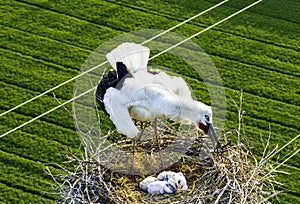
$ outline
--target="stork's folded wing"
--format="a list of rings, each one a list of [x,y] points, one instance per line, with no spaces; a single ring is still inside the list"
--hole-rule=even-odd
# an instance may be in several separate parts
[[[137,128],[134,124],[129,114],[127,106],[126,99],[125,100],[123,95],[123,98],[120,92],[120,91],[114,88],[109,88],[104,96],[104,102],[106,111],[109,113],[111,121],[113,122],[116,127],[118,132],[127,136],[131,138],[135,137],[139,132]]]

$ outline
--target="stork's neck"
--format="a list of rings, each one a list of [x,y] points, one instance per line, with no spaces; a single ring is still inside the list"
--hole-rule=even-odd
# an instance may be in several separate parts
[[[191,122],[196,122],[198,118],[199,109],[198,102],[194,100],[188,100],[184,98],[182,98],[181,100],[180,98],[181,112],[180,119],[189,120]]]

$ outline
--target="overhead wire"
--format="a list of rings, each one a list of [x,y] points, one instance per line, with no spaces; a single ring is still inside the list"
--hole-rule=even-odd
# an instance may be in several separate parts
[[[151,57],[149,60],[151,60],[163,54],[176,47],[193,38],[210,29],[218,25],[235,16],[254,6],[259,3],[263,1],[264,0],[259,0],[255,2],[232,14],[227,17],[208,27],[202,30],[172,46]],[[45,112],[18,126],[8,131],[0,136],[0,138],[1,138],[15,131],[32,122],[55,110],[65,105],[92,91],[96,89],[96,87],[94,87],[65,102]],[[87,71],[90,71],[99,67],[99,66],[104,64],[108,62],[107,61],[102,63],[101,64],[96,66],[89,70]],[[87,72],[83,72],[84,74],[89,73]],[[82,76],[82,72],[81,75],[79,76]]]
[[[91,68],[92,69],[87,70],[72,78],[40,94],[18,105],[2,113],[0,113],[0,117],[6,115],[6,114],[15,110],[19,108],[36,99],[37,99],[46,94],[53,91],[58,88],[80,77],[102,66],[108,63],[108,61],[106,61],[104,62]],[[230,0],[225,0],[221,2],[199,13],[172,27],[148,39],[142,43],[140,44],[143,45],[165,34],[188,22],[200,16],[225,3]]]

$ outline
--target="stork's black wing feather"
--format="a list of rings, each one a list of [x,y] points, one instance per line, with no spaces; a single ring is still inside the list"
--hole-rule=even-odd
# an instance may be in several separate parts
[[[107,114],[108,114],[105,109],[105,106],[103,102],[104,96],[108,88],[113,87],[117,84],[117,75],[115,70],[110,70],[108,73],[103,76],[100,82],[97,87],[96,94],[96,99],[100,106],[103,111]]]
[[[123,81],[126,79],[124,78],[132,77],[132,76],[128,71],[125,65],[121,62],[117,62],[117,72],[114,70],[110,70],[108,73],[103,76],[99,84],[98,85],[96,92],[96,99],[100,106],[103,111],[107,114],[108,114],[106,110],[105,111],[105,106],[103,102],[104,96],[106,92],[107,89],[111,87],[120,89],[122,87]]]
[[[125,64],[121,62],[118,62],[116,63],[117,67],[118,79],[122,80],[125,76],[129,74],[131,75],[128,71],[126,66]]]

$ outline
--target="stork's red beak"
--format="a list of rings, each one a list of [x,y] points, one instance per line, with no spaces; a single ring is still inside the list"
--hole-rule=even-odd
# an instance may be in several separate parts
[[[220,144],[215,131],[213,125],[211,123],[207,123],[206,125],[201,122],[198,123],[198,128],[202,130],[204,133],[208,134],[213,142],[216,142],[217,146],[221,145]]]
[[[209,129],[210,128],[206,125],[205,125],[201,122],[198,123],[198,128],[202,130],[203,132],[207,134]]]

